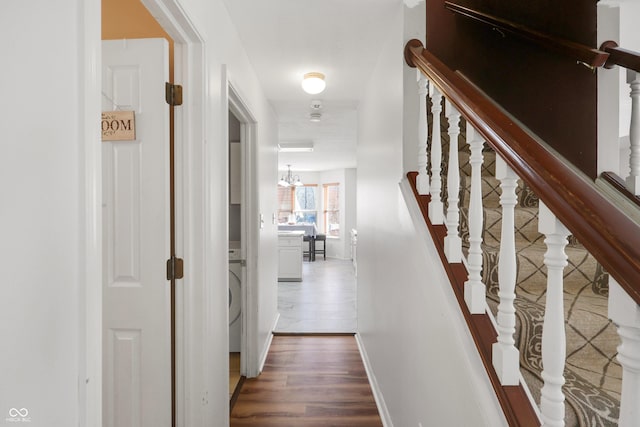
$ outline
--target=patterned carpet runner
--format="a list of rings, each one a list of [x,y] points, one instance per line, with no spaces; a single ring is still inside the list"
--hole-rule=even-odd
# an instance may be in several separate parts
[[[608,276],[597,262],[578,241],[570,237],[566,251],[569,265],[564,269],[564,300],[567,341],[567,359],[565,368],[566,426],[617,426],[621,385],[621,368],[615,358],[619,340],[615,326],[607,317]],[[518,272],[516,287],[517,332],[516,343],[520,352],[522,372],[536,402],[540,401],[542,363],[541,350],[542,327],[546,294],[546,268],[543,262],[546,249],[543,235],[538,232],[538,198],[520,181],[517,191],[518,201],[515,212],[516,244]],[[487,299],[493,314],[497,314],[499,249],[501,229],[500,182],[494,178],[495,164],[495,153],[485,149],[482,176],[484,219],[483,246],[483,280],[487,288]],[[460,183],[461,231],[465,255],[469,245],[467,219],[470,196],[470,171],[468,146],[464,141],[464,122],[459,143]],[[443,131],[443,153],[448,153],[448,134]],[[447,155],[442,162],[443,176],[446,177]],[[447,194],[445,178],[442,194]],[[448,126],[443,116],[443,130]]]

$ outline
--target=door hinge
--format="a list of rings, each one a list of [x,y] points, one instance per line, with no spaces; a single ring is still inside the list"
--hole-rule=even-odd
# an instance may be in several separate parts
[[[178,106],[182,105],[182,86],[180,85],[170,83],[166,81],[165,88],[165,98],[167,103],[171,106]]]
[[[183,279],[184,275],[184,264],[183,259],[174,256],[167,260],[166,268],[167,276],[167,280]]]

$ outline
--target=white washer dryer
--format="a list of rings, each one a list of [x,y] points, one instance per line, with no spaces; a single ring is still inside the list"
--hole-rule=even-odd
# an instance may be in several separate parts
[[[236,248],[230,248],[229,251],[229,352],[241,352],[241,310],[242,306],[241,295],[242,275],[241,250]]]

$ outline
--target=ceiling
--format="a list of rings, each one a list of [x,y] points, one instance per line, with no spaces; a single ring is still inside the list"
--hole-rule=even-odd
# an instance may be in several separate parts
[[[363,94],[370,70],[378,59],[379,48],[387,32],[381,29],[390,28],[389,24],[401,6],[401,0],[224,0],[244,47],[268,98],[279,116],[279,142],[314,141],[313,153],[279,153],[279,170],[285,170],[288,163],[295,171],[318,171],[351,167],[356,167],[357,107]],[[324,73],[327,86],[325,91],[317,95],[307,95],[300,86],[303,74],[312,71]],[[320,122],[310,122],[311,100],[320,100],[322,104],[322,118]]]

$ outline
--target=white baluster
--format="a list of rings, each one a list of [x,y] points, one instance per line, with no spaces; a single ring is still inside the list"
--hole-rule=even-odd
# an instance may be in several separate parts
[[[433,118],[432,125],[431,156],[431,185],[430,192],[431,198],[428,211],[429,219],[432,224],[443,224],[444,220],[444,208],[441,197],[442,184],[441,173],[442,150],[440,117],[442,109],[441,100],[442,102],[442,94],[432,83],[429,87],[432,101],[432,114]]]
[[[559,427],[564,426],[565,408],[565,396],[562,390],[565,380],[563,375],[566,356],[566,341],[563,293],[563,271],[567,264],[567,256],[565,252],[569,232],[566,228],[544,204],[539,202],[539,231],[546,236],[545,241],[547,248],[544,258],[544,262],[547,268],[547,287],[546,302],[542,338],[542,359],[543,369],[542,376],[544,383],[541,393],[540,409],[544,426]]]
[[[500,299],[498,308],[497,321],[498,336],[497,341],[492,347],[492,359],[494,367],[502,385],[517,385],[519,381],[519,352],[516,348],[514,338],[516,320],[514,303],[515,295],[515,287],[517,272],[515,246],[514,219],[514,207],[517,201],[515,191],[517,184],[517,177],[510,167],[506,164],[502,158],[496,157],[496,178],[501,181],[501,194],[500,201],[502,208],[502,222],[498,272],[499,290],[498,295]]]
[[[429,194],[429,179],[427,167],[427,139],[428,133],[427,110],[427,86],[428,80],[421,71],[417,68],[418,78],[419,110],[418,135],[418,174],[416,184],[417,190],[420,195],[425,195]]]
[[[632,104],[630,130],[630,150],[631,150],[629,162],[630,166],[630,174],[626,181],[626,185],[629,191],[636,195],[640,195],[640,73],[628,69],[627,74],[627,83],[629,83],[631,89],[630,96],[632,100]]]
[[[622,367],[622,387],[619,419],[617,424],[621,427],[637,426],[640,419],[640,307],[612,277],[609,277],[609,316],[617,326],[621,342],[618,351],[617,359]]]
[[[447,180],[447,187],[448,191],[447,200],[447,213],[446,218],[447,234],[444,240],[444,249],[447,260],[451,263],[461,262],[462,254],[462,243],[459,234],[459,179],[458,140],[460,115],[456,108],[447,100],[445,112],[449,122],[449,156]]]
[[[483,209],[481,181],[481,169],[483,161],[482,149],[484,141],[470,124],[467,122],[466,131],[467,143],[469,144],[471,153],[470,159],[471,171],[471,191],[468,217],[469,225],[469,241],[470,245],[467,261],[469,274],[468,279],[465,283],[464,294],[466,304],[472,314],[481,314],[485,312],[486,304],[486,289],[481,277],[482,265],[482,247]]]

